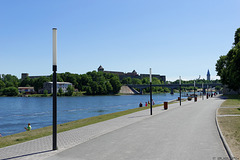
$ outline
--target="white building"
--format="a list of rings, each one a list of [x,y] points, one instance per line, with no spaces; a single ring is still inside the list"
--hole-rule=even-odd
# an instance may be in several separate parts
[[[66,93],[67,91],[67,89],[69,85],[72,86],[72,83],[68,82],[57,82],[57,93],[61,87],[62,91],[63,89],[63,93]],[[45,82],[43,85],[43,91],[46,90],[49,92],[47,93],[53,93],[53,82]]]

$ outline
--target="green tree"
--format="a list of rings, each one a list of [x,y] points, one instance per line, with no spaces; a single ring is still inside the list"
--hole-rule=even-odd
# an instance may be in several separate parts
[[[240,36],[240,29],[239,27],[235,33],[235,40],[233,44],[235,45],[227,54],[226,56],[220,56],[219,60],[217,61],[216,66],[217,75],[220,76],[221,80],[222,83],[228,86],[228,88],[232,89],[236,91],[240,89],[240,62],[240,42],[239,44]]]
[[[96,94],[102,95],[106,95],[108,93],[107,90],[105,83],[101,82],[98,86],[98,93]]]
[[[142,79],[142,84],[150,84],[150,81],[149,77],[146,77]]]
[[[41,89],[43,88],[43,84],[46,82],[50,82],[50,78],[46,77],[42,77],[34,79],[33,86],[34,86],[34,90],[37,92]]]
[[[93,95],[97,95],[98,91],[98,83],[96,81],[92,81],[90,84],[90,85],[92,92]]]
[[[62,88],[59,88],[58,92],[61,97],[63,95],[63,91]]]
[[[44,90],[43,95],[45,97],[47,97],[48,91],[46,90]]]
[[[8,81],[5,82],[7,88],[8,87],[15,87],[13,83],[14,82]]]
[[[63,77],[62,79],[62,74],[65,74],[63,73],[57,73],[57,82],[64,82]],[[53,76],[53,74],[51,74],[49,78],[52,82]]]
[[[161,82],[158,78],[154,77],[153,76],[152,83],[153,84],[157,84],[155,85],[160,84],[161,84]]]
[[[113,74],[101,72],[91,71],[93,72],[87,72],[86,74],[79,76],[77,80],[78,82],[78,86],[79,90],[83,90],[86,91],[86,94],[91,95],[99,95],[114,94],[118,93],[120,89],[121,85],[119,78],[119,77]]]
[[[74,91],[74,89],[72,85],[68,85],[67,92],[65,93],[67,97],[68,96],[72,96]]]
[[[123,78],[121,82],[123,84],[132,84],[132,79],[129,77],[125,78]]]
[[[142,81],[141,80],[137,78],[133,78],[132,80],[132,84],[142,84]]]
[[[17,77],[9,74],[5,75],[3,73],[2,78],[3,82],[5,83],[6,87],[11,87],[12,86],[17,88],[18,86],[19,81]]]
[[[5,88],[5,84],[1,79],[0,81],[0,89],[1,89]]]
[[[84,75],[80,75],[77,80],[78,84],[77,88],[79,89],[77,90],[86,90],[86,85],[87,87],[88,83],[89,85],[92,80],[91,76],[90,76],[86,74],[82,74]]]
[[[15,87],[9,87],[4,89],[3,90],[3,95],[10,96],[17,96],[18,94],[19,93],[17,88]]]
[[[110,81],[111,84],[113,88],[113,93],[115,94],[119,93],[119,91],[121,87],[122,86],[120,82],[119,77],[115,76],[111,78]]]
[[[170,89],[166,87],[164,87],[164,92],[170,92]]]
[[[107,93],[110,94],[108,93],[113,93],[113,88],[110,82],[108,81],[107,80],[106,85]]]
[[[21,81],[20,86],[23,87],[29,86],[33,86],[33,80],[28,77],[25,78],[25,79]]]
[[[95,72],[97,71],[91,71],[93,72],[88,72],[87,75],[91,76],[93,81],[97,81],[98,80],[98,76],[102,73]]]
[[[92,90],[90,86],[86,86],[85,88],[87,96],[88,95],[92,95],[92,93],[93,95]]]
[[[237,42],[240,42],[240,28],[238,28],[235,33],[234,40],[233,46],[234,44],[235,46],[239,43]]]

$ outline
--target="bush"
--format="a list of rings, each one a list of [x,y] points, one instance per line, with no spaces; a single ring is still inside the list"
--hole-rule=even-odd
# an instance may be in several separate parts
[[[46,90],[44,90],[42,97],[47,97],[48,91]]]

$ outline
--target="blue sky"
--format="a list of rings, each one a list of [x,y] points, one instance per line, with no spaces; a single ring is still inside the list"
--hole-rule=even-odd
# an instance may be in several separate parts
[[[68,72],[81,74],[95,70],[101,65],[107,70],[130,72],[135,69],[139,73],[148,73],[151,67],[154,74],[166,75],[167,80],[176,80],[180,76],[186,80],[199,78],[199,74],[205,80],[208,68],[214,80],[216,77],[215,66],[216,62],[220,55],[226,55],[232,46],[236,29],[240,27],[240,23],[239,18],[240,12],[239,8],[240,4],[239,0],[143,0],[56,0],[43,0],[39,1],[27,0],[23,1],[15,0],[0,0],[0,74],[12,74],[20,77],[23,72],[32,75],[48,75],[52,73],[52,28],[57,27],[58,37],[57,47],[58,59],[58,73]]]

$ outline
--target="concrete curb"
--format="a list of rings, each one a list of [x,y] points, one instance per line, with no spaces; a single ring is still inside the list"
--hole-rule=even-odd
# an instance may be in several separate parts
[[[215,115],[215,120],[218,131],[221,139],[228,155],[230,159],[230,160],[234,160],[235,158],[226,140],[223,135],[218,122],[217,117],[218,109],[220,108],[217,108]]]

